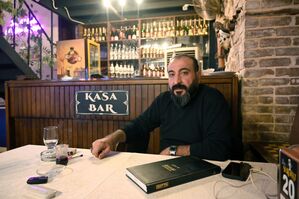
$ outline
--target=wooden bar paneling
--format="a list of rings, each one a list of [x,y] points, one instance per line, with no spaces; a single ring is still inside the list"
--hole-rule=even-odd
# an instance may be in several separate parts
[[[57,125],[59,128],[59,135],[60,143],[67,143],[72,147],[90,148],[92,141],[102,137],[123,126],[128,122],[136,117],[145,110],[160,93],[168,90],[168,83],[166,79],[144,79],[140,80],[136,79],[128,80],[118,79],[120,80],[74,81],[33,81],[29,80],[23,81],[10,81],[6,82],[6,96],[7,138],[7,145],[8,149],[14,148],[28,144],[39,144],[43,145],[42,135],[43,127],[50,125]],[[76,115],[75,110],[75,92],[80,90],[125,90],[129,91],[129,115],[125,116]],[[237,130],[238,120],[238,78],[232,75],[230,76],[213,76],[201,77],[200,82],[211,86],[222,92],[232,109],[233,125]],[[149,153],[159,153],[159,128],[152,133],[149,143],[148,150]]]

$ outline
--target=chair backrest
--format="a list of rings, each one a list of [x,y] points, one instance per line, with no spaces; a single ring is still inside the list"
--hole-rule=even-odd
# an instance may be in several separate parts
[[[290,145],[299,144],[299,105],[298,105],[295,115],[292,127],[290,134],[289,141]]]

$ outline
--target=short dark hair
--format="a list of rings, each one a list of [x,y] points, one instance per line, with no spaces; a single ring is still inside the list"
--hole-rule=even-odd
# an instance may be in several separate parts
[[[192,60],[193,65],[195,72],[198,72],[199,68],[199,66],[198,62],[196,58],[187,54],[179,54],[181,55],[176,55],[172,58],[171,59],[170,61],[177,59],[184,58],[188,58]]]

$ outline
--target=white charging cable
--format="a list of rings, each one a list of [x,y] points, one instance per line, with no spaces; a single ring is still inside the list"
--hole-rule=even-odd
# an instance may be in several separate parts
[[[250,173],[246,181],[245,181],[240,184],[241,183],[235,184],[233,183],[224,179],[216,181],[213,186],[213,196],[217,199],[218,199],[217,193],[216,190],[216,185],[219,183],[225,183],[229,185],[234,188],[240,188],[244,186],[246,186],[252,184],[254,188],[263,194],[267,199],[271,197],[277,197],[277,192],[276,194],[272,194],[266,193],[257,187],[255,183],[254,184],[253,173],[258,173],[267,176],[273,183],[277,184],[277,182],[272,176],[265,172],[259,169],[251,168],[250,171]]]

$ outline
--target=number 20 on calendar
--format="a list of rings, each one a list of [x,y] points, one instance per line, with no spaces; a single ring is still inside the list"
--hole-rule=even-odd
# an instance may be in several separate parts
[[[297,170],[299,163],[299,154],[289,149],[284,149],[280,150],[280,158],[279,179],[279,198],[282,199],[298,199],[298,170]]]

